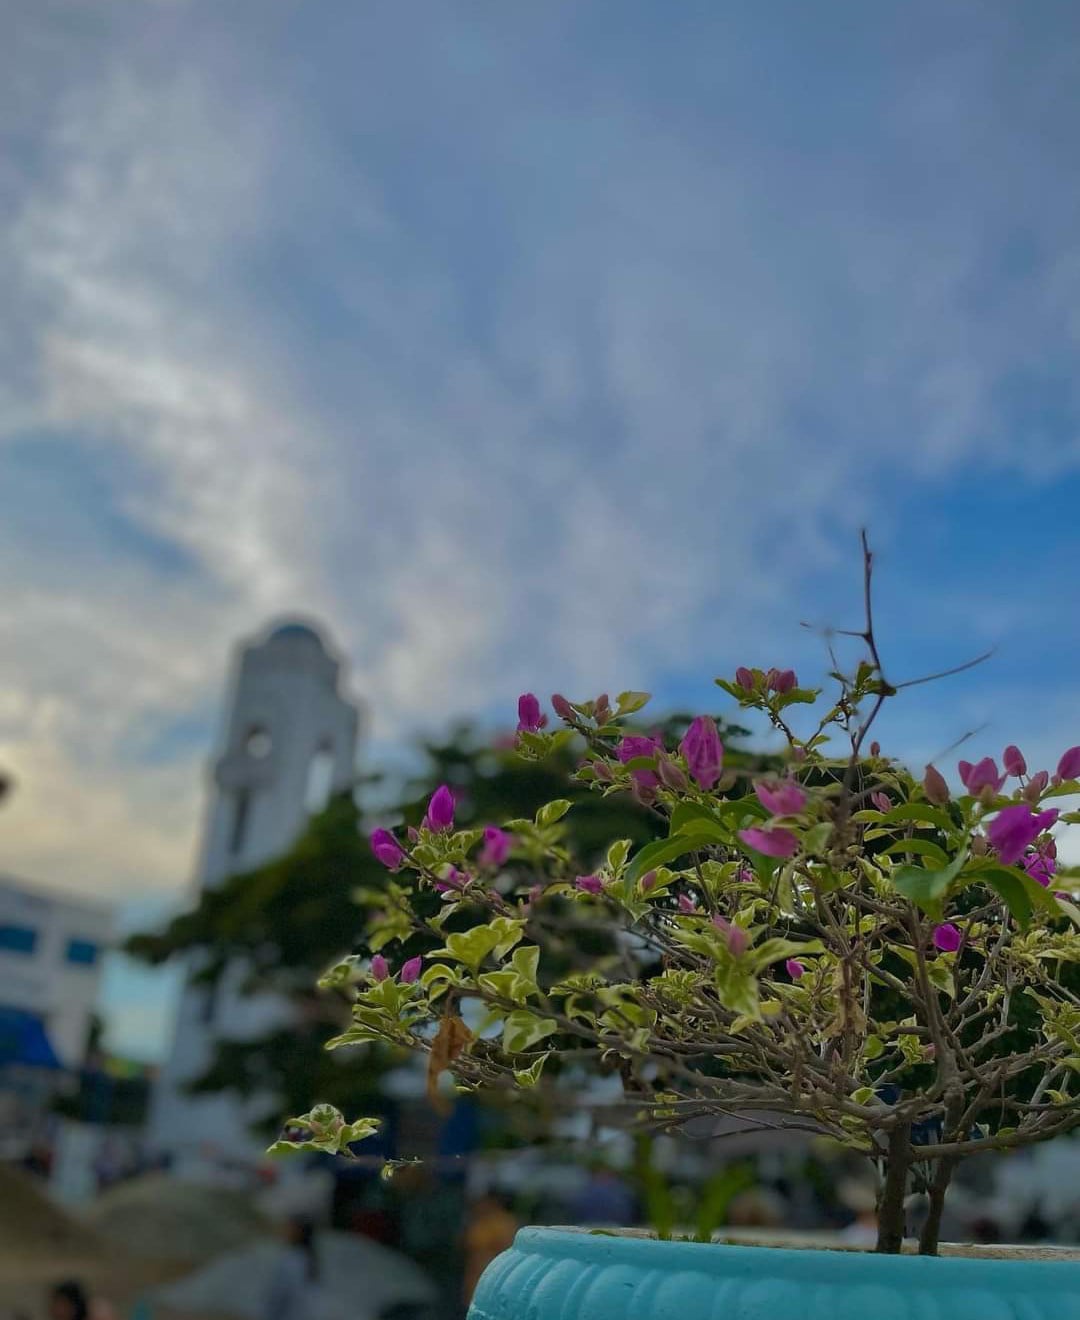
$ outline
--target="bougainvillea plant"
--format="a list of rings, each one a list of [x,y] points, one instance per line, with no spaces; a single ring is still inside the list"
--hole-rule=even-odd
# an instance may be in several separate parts
[[[887,681],[875,642],[870,595],[872,559],[865,547],[866,656],[850,674],[835,668],[833,696],[801,686],[791,669],[741,668],[718,684],[743,710],[760,712],[783,739],[784,752],[767,775],[729,766],[714,719],[697,716],[675,746],[639,729],[645,693],[583,701],[551,698],[552,721],[531,693],[519,700],[517,752],[538,759],[574,738],[583,746],[578,778],[602,794],[631,793],[664,820],[665,836],[638,849],[617,838],[585,867],[563,847],[564,801],[551,801],[532,818],[458,830],[452,791],[439,788],[419,829],[375,831],[371,848],[392,874],[366,934],[366,953],[345,959],[324,980],[355,994],[352,1025],[332,1047],[382,1040],[428,1053],[430,1091],[534,1088],[590,1059],[618,1073],[636,1121],[673,1127],[710,1114],[825,1134],[872,1157],[880,1173],[878,1250],[900,1251],[905,1231],[905,1197],[916,1186],[929,1196],[919,1250],[936,1253],[944,1197],[957,1163],[976,1152],[1017,1147],[1064,1133],[1080,1123],[1080,913],[1068,894],[1075,881],[1057,867],[1055,832],[1080,818],[1058,801],[1080,792],[1080,746],[1065,750],[1053,771],[1029,769],[1019,748],[957,766],[956,792],[933,764],[916,774],[885,754],[869,736],[879,710],[905,686]],[[345,1151],[376,1129],[375,1119],[350,1123],[326,1105],[288,1124],[278,1148]],[[555,978],[544,966],[550,941],[573,924],[626,932]],[[428,951],[395,962],[394,948],[420,933]]]

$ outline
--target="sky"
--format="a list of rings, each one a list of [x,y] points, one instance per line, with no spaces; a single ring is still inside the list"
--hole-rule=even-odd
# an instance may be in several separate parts
[[[734,3],[365,1],[17,0],[0,60],[0,764],[17,779],[0,828],[0,870],[108,898],[131,926],[176,906],[190,881],[230,647],[279,615],[315,615],[349,659],[351,689],[369,708],[371,761],[462,715],[498,725],[520,692],[652,690],[659,705],[717,709],[713,677],[742,664],[794,664],[812,680],[827,668],[820,636],[798,625],[858,623],[858,528],[868,526],[879,557],[879,634],[889,677],[911,678],[995,647],[994,659],[964,677],[912,690],[882,728],[887,748],[918,764],[973,727],[980,755],[1014,740],[1044,764],[1079,739],[1080,458],[1080,12],[1070,0],[868,6],[845,0]],[[168,986],[112,967],[106,988],[120,1047],[160,1054]]]

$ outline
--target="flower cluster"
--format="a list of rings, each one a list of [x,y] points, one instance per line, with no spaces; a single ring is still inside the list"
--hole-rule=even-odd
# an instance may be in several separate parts
[[[759,712],[784,739],[782,753],[757,758],[733,747],[714,715],[701,714],[673,733],[638,723],[648,696],[636,691],[574,702],[556,693],[547,712],[534,693],[520,697],[515,742],[521,756],[540,760],[572,741],[581,748],[577,780],[601,795],[630,794],[657,820],[657,837],[641,846],[615,837],[593,856],[575,858],[566,846],[567,798],[549,802],[532,819],[458,824],[450,786],[433,793],[418,829],[372,833],[373,855],[394,875],[368,935],[373,957],[334,969],[329,979],[354,986],[355,1018],[334,1046],[383,1041],[429,1052],[431,1096],[511,1081],[521,1087],[580,1083],[559,1058],[617,1060],[634,1112],[675,1125],[689,1113],[776,1112],[859,1150],[911,1164],[1041,1139],[1080,1124],[1080,914],[1070,897],[1076,881],[1059,863],[1057,835],[1080,818],[1066,799],[1080,793],[1080,745],[1064,750],[1055,768],[1031,771],[1020,748],[915,775],[865,736],[882,699],[892,694],[875,660],[838,679],[841,694],[826,703],[790,669],[742,667],[718,683],[743,709]],[[602,941],[581,940],[573,972],[555,971],[548,953],[553,936],[563,948],[589,930],[632,934],[618,959]],[[394,965],[392,945],[408,938],[426,949]],[[466,1023],[484,1020],[482,1041]]]

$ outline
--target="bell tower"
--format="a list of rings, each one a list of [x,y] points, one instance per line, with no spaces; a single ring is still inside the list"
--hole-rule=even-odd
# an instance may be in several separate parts
[[[212,770],[209,805],[197,877],[200,890],[218,887],[230,876],[254,870],[286,851],[333,792],[348,788],[354,777],[358,732],[358,710],[341,691],[341,664],[313,625],[294,621],[273,627],[263,639],[240,647],[235,663],[220,752]],[[214,1152],[253,1156],[258,1153],[248,1128],[252,1112],[265,1109],[267,1097],[249,1103],[229,1094],[191,1096],[184,1089],[208,1067],[217,1039],[249,1040],[289,1021],[290,1005],[275,995],[242,995],[243,965],[230,966],[212,990],[195,980],[199,967],[192,962],[178,1012],[173,1048],[159,1080],[150,1126],[151,1143],[190,1169]]]

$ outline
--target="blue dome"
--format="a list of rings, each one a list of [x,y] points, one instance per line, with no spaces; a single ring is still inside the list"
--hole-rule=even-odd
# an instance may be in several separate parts
[[[288,639],[298,639],[313,642],[319,646],[323,646],[322,639],[316,631],[308,625],[296,622],[290,622],[277,627],[271,632],[269,640]]]

